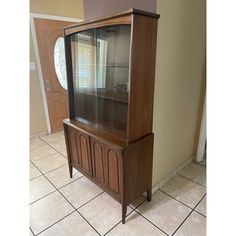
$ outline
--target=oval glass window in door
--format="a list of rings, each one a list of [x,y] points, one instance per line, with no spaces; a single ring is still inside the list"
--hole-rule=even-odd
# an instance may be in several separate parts
[[[66,70],[65,53],[64,43],[64,39],[63,37],[59,37],[56,42],[55,44],[54,51],[54,62],[56,74],[59,82],[62,87],[67,90],[67,81]]]

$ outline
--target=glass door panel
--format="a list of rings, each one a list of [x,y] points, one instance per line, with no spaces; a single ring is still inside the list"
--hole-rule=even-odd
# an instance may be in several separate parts
[[[72,47],[73,75],[74,94],[75,114],[77,120],[94,125],[96,128],[101,129],[122,137],[126,137],[127,129],[128,94],[129,92],[129,64],[130,42],[130,25],[118,25],[120,26],[105,27],[96,29],[88,30],[72,35],[71,39]]]

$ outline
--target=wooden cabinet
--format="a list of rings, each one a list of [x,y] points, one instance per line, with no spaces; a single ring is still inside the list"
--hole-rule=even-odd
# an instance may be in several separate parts
[[[159,15],[138,10],[132,9],[122,13],[96,20],[85,21],[77,25],[71,26],[64,29],[69,106],[69,119],[64,120],[64,127],[70,173],[72,177],[72,167],[76,168],[105,191],[122,204],[122,222],[125,222],[127,206],[147,190],[148,200],[151,200],[152,176],[153,141],[152,124],[155,71],[156,40],[157,32],[157,21]]]

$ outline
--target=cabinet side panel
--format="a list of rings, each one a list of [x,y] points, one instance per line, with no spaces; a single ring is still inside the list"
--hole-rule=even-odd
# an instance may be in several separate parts
[[[156,46],[157,28],[157,19],[149,17],[138,15],[134,15],[133,18],[132,44],[131,49],[131,57],[130,92],[129,107],[128,120],[128,141],[130,142],[138,139],[152,132],[153,105],[154,93],[155,69]]]
[[[125,201],[128,205],[130,203],[138,197],[144,192],[152,188],[152,175],[153,153],[153,143],[154,135],[152,134],[130,145],[125,151],[125,163],[124,167],[125,189]]]

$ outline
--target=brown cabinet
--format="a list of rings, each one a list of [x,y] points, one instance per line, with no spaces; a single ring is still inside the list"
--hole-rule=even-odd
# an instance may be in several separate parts
[[[122,204],[122,222],[125,222],[127,206],[147,190],[148,200],[151,200],[152,176],[153,141],[152,124],[155,71],[156,40],[157,32],[157,21],[159,15],[138,10],[132,9],[119,14],[96,20],[87,21],[64,29],[67,74],[68,82],[69,114],[69,119],[64,120],[64,127],[70,173],[72,177],[72,167],[76,168],[105,191]]]

